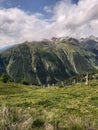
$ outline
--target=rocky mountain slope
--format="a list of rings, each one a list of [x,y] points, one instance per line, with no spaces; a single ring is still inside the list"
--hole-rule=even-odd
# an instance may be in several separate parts
[[[96,40],[92,39],[81,39],[79,40],[71,38],[52,38],[52,40],[45,40],[38,42],[26,42],[22,44],[15,46],[0,53],[0,75],[3,73],[7,73],[14,81],[19,82],[22,80],[25,80],[32,84],[38,84],[36,85],[45,84],[50,84],[55,83],[59,81],[62,81],[74,75],[83,73],[97,71],[98,69],[98,43]]]

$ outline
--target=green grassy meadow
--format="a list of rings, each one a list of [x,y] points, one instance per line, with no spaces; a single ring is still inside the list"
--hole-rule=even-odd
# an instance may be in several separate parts
[[[97,79],[95,82],[94,80],[89,82],[89,85],[85,85],[84,83],[80,83],[75,85],[70,86],[66,86],[62,88],[56,87],[44,88],[33,86],[27,86],[19,84],[13,83],[0,83],[0,119],[1,117],[0,126],[0,130],[89,130],[89,128],[92,128],[92,130],[98,130],[98,83]]]

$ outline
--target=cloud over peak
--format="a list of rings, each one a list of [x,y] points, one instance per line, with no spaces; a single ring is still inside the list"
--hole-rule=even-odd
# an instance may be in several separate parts
[[[32,14],[29,13],[17,8],[13,8],[5,9],[6,8],[0,9],[0,47],[4,47],[5,46],[14,44],[26,41],[39,40],[46,38],[50,38],[54,36],[57,37],[64,36],[81,37],[85,37],[90,35],[94,35],[97,36],[98,34],[98,0],[79,0],[78,4],[72,4],[72,2],[67,0],[63,0],[59,2],[51,9],[47,7],[44,8],[44,11],[45,9],[47,13],[51,13],[52,12],[53,16],[52,14],[51,18],[47,19],[44,18],[43,14],[38,13]]]

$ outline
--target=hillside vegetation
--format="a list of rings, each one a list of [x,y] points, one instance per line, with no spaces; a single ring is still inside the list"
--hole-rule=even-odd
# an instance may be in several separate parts
[[[43,88],[35,86],[27,86],[14,83],[9,83],[3,84],[5,83],[0,83],[0,119],[1,117],[0,124],[0,130],[88,130],[92,128],[91,130],[97,130],[98,128],[98,81],[96,80],[91,80],[87,86],[83,83],[75,84],[77,85],[68,86],[61,88],[57,87],[47,88]]]
[[[16,82],[20,82],[24,80],[30,83],[30,84],[37,85],[54,84],[60,81],[62,81],[69,78],[70,77],[78,74],[82,74],[88,72],[94,72],[98,70],[98,50],[96,46],[97,42],[92,48],[93,49],[90,48],[92,44],[90,44],[90,40],[87,44],[82,43],[75,39],[70,38],[68,39],[60,39],[48,41],[32,42],[31,43],[27,42],[24,43],[13,47],[9,49],[8,49],[0,54],[0,76],[4,73],[8,75],[12,80]]]

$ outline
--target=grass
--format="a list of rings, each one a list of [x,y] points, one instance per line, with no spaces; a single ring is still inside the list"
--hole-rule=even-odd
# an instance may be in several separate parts
[[[9,130],[36,130],[65,130],[88,130],[88,128],[95,128],[95,130],[97,130],[98,128],[98,81],[90,81],[89,85],[87,86],[83,83],[78,84],[71,86],[67,86],[63,88],[53,87],[55,88],[40,88],[33,86],[27,86],[13,83],[9,83],[5,84],[4,83],[0,83],[0,116],[2,120],[1,119],[0,126],[1,130],[3,130],[8,129],[5,127],[9,127]],[[26,125],[25,129],[24,128],[25,124]],[[26,117],[24,116],[27,115]]]

